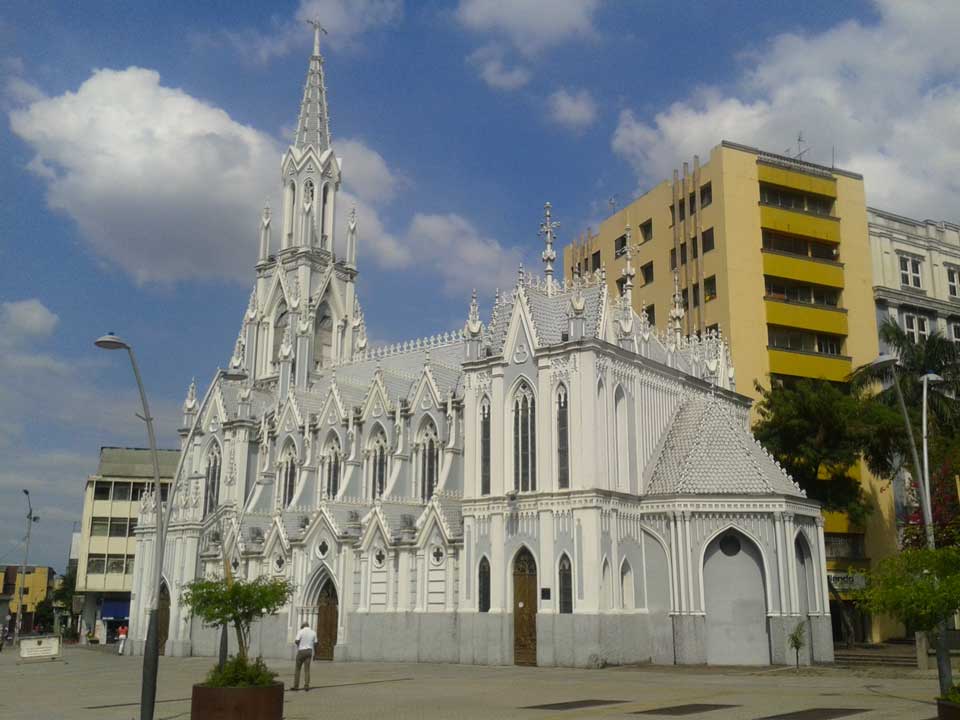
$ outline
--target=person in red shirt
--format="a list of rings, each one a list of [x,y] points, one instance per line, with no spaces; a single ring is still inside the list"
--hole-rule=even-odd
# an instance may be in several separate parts
[[[121,655],[123,654],[128,630],[126,625],[122,625],[118,631],[118,636],[119,640],[118,645],[118,654]]]

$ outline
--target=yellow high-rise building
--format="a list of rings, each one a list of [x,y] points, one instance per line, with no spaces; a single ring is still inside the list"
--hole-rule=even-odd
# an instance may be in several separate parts
[[[697,159],[603,221],[595,235],[592,231],[564,249],[565,276],[604,269],[612,293],[622,288],[628,233],[636,276],[633,298],[636,311],[646,310],[651,323],[665,330],[677,280],[686,308],[685,332],[719,330],[730,344],[738,391],[757,399],[755,381],[768,388],[771,377],[808,377],[843,382],[853,369],[876,358],[879,352],[863,176],[725,141],[711,150],[708,161],[700,165]],[[840,591],[849,590],[851,565],[861,567],[896,550],[896,526],[892,494],[862,468],[855,468],[875,509],[864,527],[853,526],[843,514],[826,513],[825,524],[829,570]],[[895,625],[862,621],[857,634],[863,639],[877,641],[899,632]]]

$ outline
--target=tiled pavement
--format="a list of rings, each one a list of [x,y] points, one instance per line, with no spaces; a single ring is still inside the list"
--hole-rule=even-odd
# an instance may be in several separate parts
[[[926,720],[936,716],[934,675],[913,670],[814,668],[798,672],[788,669],[635,667],[597,670],[392,663],[313,663],[313,690],[286,693],[285,717],[291,720],[310,718],[489,720],[499,718],[560,719],[564,718],[645,719],[681,717],[693,720],[828,720],[845,717],[854,720]],[[4,720],[40,720],[53,719],[126,720],[137,717],[140,680],[140,659],[68,647],[62,661],[23,665],[6,649],[0,655],[0,717]],[[203,677],[211,664],[210,658],[162,658],[156,719],[189,718],[190,685]],[[293,663],[270,662],[288,687],[292,680]]]

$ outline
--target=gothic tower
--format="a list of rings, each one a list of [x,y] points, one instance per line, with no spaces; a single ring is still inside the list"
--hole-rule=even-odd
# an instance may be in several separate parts
[[[362,349],[366,342],[361,313],[355,292],[357,231],[356,212],[350,213],[345,242],[338,258],[335,206],[341,180],[341,162],[332,147],[320,35],[323,29],[314,23],[315,34],[295,136],[281,161],[282,213],[278,224],[280,232],[279,248],[271,252],[273,218],[268,206],[261,217],[257,281],[231,363],[231,369],[264,381],[277,380],[279,396],[284,397],[290,388],[306,389],[312,374],[351,358],[355,350]]]

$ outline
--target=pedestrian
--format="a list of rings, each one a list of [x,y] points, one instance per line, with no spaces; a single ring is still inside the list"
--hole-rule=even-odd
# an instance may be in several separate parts
[[[296,651],[295,673],[294,682],[291,691],[299,690],[301,668],[304,667],[304,691],[310,691],[310,668],[314,653],[314,648],[317,641],[316,631],[309,627],[309,623],[303,622],[294,640]]]
[[[118,655],[123,655],[124,651],[125,644],[127,636],[127,625],[122,625],[118,631]]]

